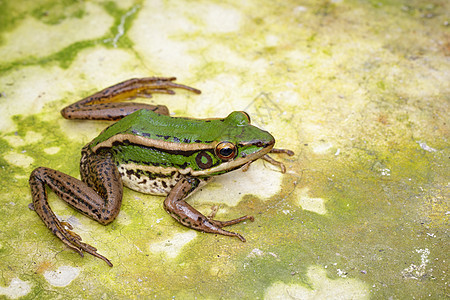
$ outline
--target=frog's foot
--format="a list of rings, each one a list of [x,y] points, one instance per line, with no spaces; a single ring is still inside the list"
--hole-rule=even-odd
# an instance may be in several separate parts
[[[197,94],[201,94],[201,91],[186,85],[175,83],[176,77],[148,77],[144,78],[136,78],[125,81],[112,87],[119,87],[123,90],[131,91],[132,90],[137,92],[135,96],[143,97],[147,97],[151,98],[153,93],[160,93],[172,95],[176,93],[171,89],[177,88],[187,90]]]
[[[266,155],[263,156],[262,159],[268,162],[273,165],[280,167],[282,173],[284,174],[286,172],[286,168],[284,164],[281,162],[274,159],[266,154]]]
[[[246,163],[241,167],[242,172],[247,172],[250,166],[253,161],[250,161]]]
[[[211,209],[211,213],[207,217],[209,221],[213,223],[218,227],[220,228],[236,224],[247,220],[254,221],[254,218],[255,217],[246,215],[239,218],[227,221],[221,221],[213,220],[213,219],[218,211],[219,209],[220,208],[216,205],[213,205]]]
[[[237,233],[224,230],[222,228],[227,226],[236,224],[247,220],[254,221],[254,217],[246,215],[239,218],[227,221],[221,221],[210,219],[209,218],[207,222],[212,223],[210,224],[214,225],[209,227],[212,228],[216,227],[217,232],[208,231],[204,231],[207,232],[216,233],[229,236],[234,236],[238,237],[241,241],[246,242],[246,239],[241,235]]]
[[[219,207],[220,206],[214,205],[211,208],[211,212],[208,216],[208,219],[213,219],[218,211]]]
[[[293,156],[294,154],[295,153],[291,150],[287,149],[282,149],[275,148],[271,149],[270,153],[278,153],[276,154],[282,153],[287,154],[289,156]]]
[[[183,178],[174,187],[164,201],[164,208],[172,217],[185,226],[199,231],[230,236],[234,236],[245,242],[245,238],[239,234],[222,229],[224,227],[242,222],[248,220],[254,221],[253,216],[243,216],[234,220],[224,221],[213,220],[216,212],[215,209],[209,217],[205,216],[186,202],[184,199],[194,190],[198,187],[198,179],[192,178],[187,179]]]
[[[82,243],[82,239],[79,235],[72,231],[73,228],[71,224],[63,221],[56,220],[54,228],[51,228],[52,232],[59,238],[60,238],[62,242],[75,251],[80,254],[80,256],[84,257],[83,251],[103,260],[111,267],[113,266],[111,262],[105,257],[98,253],[96,248],[86,243]]]
[[[286,168],[284,164],[274,159],[268,155],[267,154],[263,156],[262,159],[268,162],[273,165],[280,167],[281,171],[281,173],[285,173],[286,172]],[[282,153],[286,154],[289,156],[293,156],[294,154],[294,152],[290,150],[286,149],[278,149],[274,148],[269,152],[272,153],[278,154]]]
[[[79,235],[72,231],[73,227],[69,223],[65,222],[59,222],[58,220],[54,224],[56,228],[51,228],[52,232],[59,238],[63,241],[62,242],[75,251],[80,254],[81,257],[84,257],[83,251],[103,260],[111,267],[113,266],[111,262],[105,257],[98,253],[96,248],[86,243],[82,242],[82,238]]]

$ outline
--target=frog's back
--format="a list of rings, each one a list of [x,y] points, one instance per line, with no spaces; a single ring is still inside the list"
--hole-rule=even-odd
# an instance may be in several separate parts
[[[150,139],[176,143],[194,144],[195,143],[209,144],[215,141],[226,140],[234,140],[237,136],[241,136],[244,126],[232,126],[235,124],[230,124],[225,121],[227,119],[193,119],[167,116],[158,114],[152,111],[143,109],[133,113],[117,122],[107,128],[92,142],[91,146],[94,147],[98,144],[116,135],[123,134],[138,136]],[[250,127],[257,128],[250,125]]]

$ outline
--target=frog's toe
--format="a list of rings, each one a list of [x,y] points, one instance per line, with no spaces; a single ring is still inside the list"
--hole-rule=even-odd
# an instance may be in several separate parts
[[[94,251],[85,251],[92,255],[103,260],[104,261],[109,265],[107,266],[113,267],[113,265],[109,259],[108,259],[102,255],[96,252],[96,251],[96,248],[92,247],[91,245],[90,248],[91,246],[94,250],[95,249]]]
[[[74,232],[69,230],[67,230],[67,233],[73,237],[75,239],[79,241],[83,240],[82,239],[81,236],[80,236]]]
[[[224,230],[220,228],[213,232],[214,233],[215,233],[227,236],[234,236],[238,238],[243,242],[246,242],[246,240],[242,235],[238,233],[225,230]]]
[[[86,243],[82,242],[82,238],[77,234],[69,229],[73,228],[69,223],[65,222],[60,222],[59,226],[57,226],[57,230],[53,232],[57,237],[61,239],[62,242],[75,251],[82,257],[84,257],[83,251],[103,260],[111,267],[113,266],[111,262],[105,257],[98,253],[96,248]]]
[[[107,258],[102,255],[98,253],[96,248],[88,244],[80,242],[81,248],[82,250],[94,256],[103,260],[111,267],[114,265],[107,259]]]
[[[211,208],[211,212],[208,216],[208,219],[213,219],[218,211],[219,207],[217,205],[213,205]]]
[[[149,91],[142,91],[136,95],[137,97],[146,98],[152,98],[152,93]]]
[[[69,223],[70,222],[60,221],[61,226],[66,227],[70,230],[74,229],[73,228],[73,226]]]
[[[243,236],[238,233],[229,231],[222,229],[224,227],[242,222],[247,220],[254,221],[254,217],[246,215],[236,219],[227,221],[221,221],[209,219],[208,222],[213,225],[210,229],[211,230],[205,230],[205,232],[217,233],[218,234],[229,236],[234,236],[238,238],[243,242],[246,242],[246,240]]]
[[[246,242],[246,239],[241,235],[237,233],[235,233],[235,236],[241,240],[242,242]]]
[[[239,218],[227,221],[209,220],[212,223],[216,226],[220,228],[221,228],[239,223],[247,220],[254,221],[254,217],[252,216],[246,215]]]
[[[97,248],[94,247],[86,243],[81,242],[81,237],[79,241],[78,238],[74,244],[73,242],[70,247],[76,251],[83,257],[84,257],[83,251],[103,260],[108,264],[108,266],[112,267],[113,265],[107,258],[97,252]]]

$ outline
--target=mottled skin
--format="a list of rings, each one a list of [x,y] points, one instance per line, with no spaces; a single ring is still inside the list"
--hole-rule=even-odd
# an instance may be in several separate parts
[[[172,88],[186,89],[195,93],[201,93],[197,89],[174,83],[175,78],[152,78],[131,79],[105,89],[64,108],[61,112],[64,117],[70,119],[122,120],[106,129],[90,143],[83,147],[80,165],[81,181],[73,177],[52,169],[41,167],[37,168],[32,172],[29,180],[33,199],[33,207],[49,229],[64,243],[82,256],[84,251],[104,260],[109,266],[113,265],[108,259],[97,253],[97,249],[81,241],[81,237],[71,231],[72,227],[67,223],[59,221],[48,205],[45,184],[60,198],[79,211],[102,224],[107,224],[113,221],[119,213],[123,192],[123,185],[142,192],[167,196],[164,202],[164,208],[170,215],[183,225],[200,231],[238,237],[241,241],[246,241],[240,234],[224,230],[223,227],[231,225],[247,220],[253,220],[253,216],[245,216],[225,222],[214,220],[214,216],[206,217],[187,203],[185,199],[201,185],[207,182],[212,177],[241,167],[248,168],[249,164],[258,158],[262,158],[281,167],[284,172],[284,165],[267,156],[267,152],[285,153],[293,156],[292,151],[281,149],[272,149],[275,141],[270,134],[250,125],[248,115],[240,112],[234,112],[225,119],[210,120],[178,119],[168,117],[168,107],[136,103],[119,102],[137,97],[151,97],[151,93],[160,93],[173,94]],[[242,130],[241,134],[233,133],[225,138],[229,141],[239,135],[242,140],[221,142],[213,139],[206,142],[202,137],[202,130],[207,122],[211,129],[230,123],[227,128]],[[168,131],[172,134],[158,134],[158,127],[150,127],[151,122],[168,127],[194,126],[190,135]],[[156,151],[161,157],[171,155],[170,164],[161,164],[157,157],[147,156]],[[173,164],[177,157],[185,157],[184,164]],[[243,136],[250,134],[250,141]],[[180,142],[180,136],[186,137]]]

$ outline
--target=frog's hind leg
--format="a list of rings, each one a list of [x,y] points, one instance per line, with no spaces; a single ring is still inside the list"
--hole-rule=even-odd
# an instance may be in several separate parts
[[[160,114],[168,115],[170,113],[165,105],[152,105],[140,103],[129,103],[123,102],[138,97],[152,97],[153,93],[174,94],[176,93],[172,90],[176,88],[188,90],[197,94],[201,94],[200,90],[181,84],[175,83],[176,77],[148,77],[144,78],[138,78],[130,79],[104,89],[64,108],[61,112],[62,116],[67,119],[115,120],[118,120],[140,109],[148,109]]]
[[[64,108],[61,112],[64,118],[68,119],[89,120],[101,120],[116,121],[121,119],[132,113],[142,109],[150,110],[162,115],[169,115],[169,111],[167,107],[163,105],[154,105],[139,103],[130,103],[121,102],[117,103],[103,103],[77,107],[76,109],[69,107]]]
[[[223,227],[239,223],[248,220],[254,221],[253,216],[245,216],[229,221],[223,221],[213,220],[212,217],[206,217],[186,202],[185,199],[197,188],[200,181],[194,178],[183,178],[174,187],[164,201],[164,208],[172,217],[185,226],[199,231],[218,234],[229,236],[234,236],[245,242],[245,238],[240,234],[222,229]]]
[[[59,220],[53,212],[48,202],[45,186],[49,186],[60,198],[79,211],[102,224],[106,224],[112,221],[117,215],[120,208],[122,197],[122,184],[120,176],[117,169],[108,158],[101,157],[96,160],[92,159],[88,162],[93,164],[88,167],[93,176],[88,182],[84,182],[66,174],[49,168],[39,167],[32,172],[29,181],[32,193],[33,202],[33,206],[36,212],[47,226],[63,243],[83,256],[83,251],[103,260],[110,266],[113,264],[105,257],[97,253],[96,248],[88,244],[82,242],[80,236],[71,231],[71,226],[66,223]]]
[[[49,229],[66,245],[77,252],[82,256],[84,251],[105,261],[110,267],[113,264],[105,257],[98,253],[96,248],[81,241],[81,237],[75,233],[71,231],[72,227],[68,223],[60,221],[53,212],[47,200],[47,195],[45,185],[47,185],[63,200],[74,207],[79,206],[89,207],[88,200],[99,196],[82,181],[60,172],[49,168],[39,167],[34,170],[31,174],[29,181],[31,189],[33,201],[33,207],[36,212]]]

